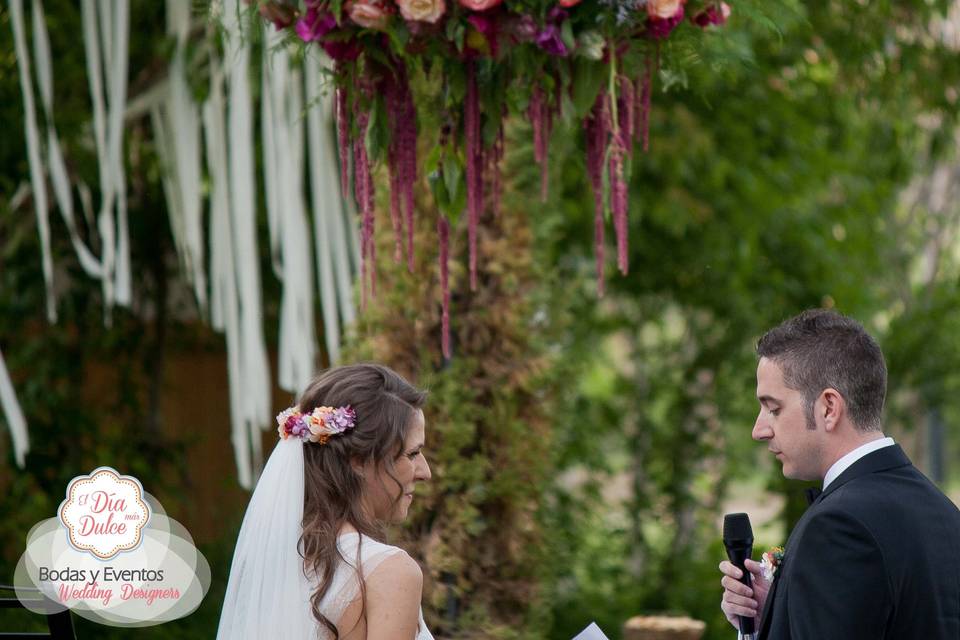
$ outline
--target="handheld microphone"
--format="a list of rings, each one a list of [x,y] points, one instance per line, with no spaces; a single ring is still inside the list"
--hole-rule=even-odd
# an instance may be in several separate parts
[[[746,513],[725,514],[723,530],[723,540],[730,562],[742,571],[742,577],[740,581],[752,589],[751,575],[745,567],[745,560],[751,558],[754,539],[749,518]],[[755,633],[754,618],[739,616],[741,640],[755,640]]]

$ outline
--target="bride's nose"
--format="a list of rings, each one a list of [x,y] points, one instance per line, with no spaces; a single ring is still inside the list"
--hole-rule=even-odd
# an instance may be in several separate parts
[[[415,479],[419,481],[426,481],[431,479],[432,475],[429,464],[424,456],[420,456],[415,473]]]

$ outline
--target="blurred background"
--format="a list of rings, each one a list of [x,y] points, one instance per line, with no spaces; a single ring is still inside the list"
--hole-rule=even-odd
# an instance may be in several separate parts
[[[424,564],[426,621],[438,638],[569,638],[594,619],[615,640],[630,616],[659,613],[687,615],[707,623],[706,639],[732,637],[719,608],[722,515],[749,511],[757,534],[756,552],[782,543],[805,506],[800,483],[789,482],[750,433],[756,413],[754,343],[765,330],[807,307],[831,307],[860,319],[884,348],[890,373],[885,429],[947,494],[960,503],[960,197],[956,120],[960,95],[960,8],[951,1],[746,1],[733,3],[728,25],[691,47],[666,44],[651,111],[650,152],[634,154],[630,179],[630,273],[621,277],[608,262],[605,296],[598,298],[593,255],[593,199],[584,170],[582,133],[577,125],[558,123],[550,141],[550,196],[542,203],[528,122],[509,121],[502,212],[480,226],[480,286],[469,291],[464,225],[451,231],[452,359],[441,356],[435,215],[428,188],[417,186],[416,271],[394,263],[386,194],[378,198],[378,294],[331,341],[320,296],[314,294],[315,368],[359,360],[383,361],[430,390],[426,450],[435,474],[408,523],[390,534]],[[128,631],[76,621],[78,638],[213,638],[233,548],[248,496],[235,455],[228,336],[195,294],[199,285],[183,260],[181,215],[170,215],[169,156],[146,100],[174,77],[170,65],[179,58],[190,96],[205,105],[220,26],[203,2],[191,4],[186,39],[171,31],[164,3],[132,0],[122,150],[130,257],[130,303],[111,304],[102,282],[84,270],[63,216],[51,210],[48,221],[56,321],[51,323],[27,148],[22,81],[9,3],[0,4],[0,347],[27,426],[29,450],[19,465],[7,418],[0,436],[0,583],[9,583],[31,525],[54,514],[69,480],[104,464],[137,477],[191,533],[211,564],[213,584],[201,608],[183,621]],[[95,143],[80,5],[69,0],[44,1],[53,72],[52,99],[55,124],[71,184],[103,185]],[[255,251],[237,256],[260,273],[262,336],[271,415],[293,403],[296,394],[283,387],[285,281],[278,272],[265,189],[255,189]],[[107,247],[94,220],[80,214],[84,193],[74,190],[76,234],[99,256]],[[198,166],[194,191],[211,196],[209,168]],[[0,629],[37,622],[2,611]],[[249,46],[257,60],[267,47],[254,28]],[[276,438],[267,419],[261,445],[267,454]],[[356,251],[347,239],[343,255],[356,273]],[[355,216],[344,207],[335,214],[356,228]],[[251,91],[256,100],[261,82],[252,66]],[[263,115],[252,109],[255,131]]]

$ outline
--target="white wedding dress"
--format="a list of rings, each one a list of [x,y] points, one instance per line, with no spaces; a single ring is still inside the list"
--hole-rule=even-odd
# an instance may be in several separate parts
[[[341,554],[348,562],[341,562],[334,575],[330,588],[320,603],[320,612],[329,620],[338,621],[348,606],[360,595],[357,577],[356,564],[358,558],[364,578],[371,576],[383,561],[399,553],[406,553],[402,549],[382,543],[357,533],[345,533],[338,538],[338,544]],[[421,609],[419,616],[419,630],[414,640],[433,640],[433,636],[425,625]],[[319,623],[313,637],[317,637]],[[327,637],[320,634],[321,639]]]
[[[317,586],[305,576],[303,559],[298,550],[303,515],[304,469],[302,442],[293,438],[279,441],[265,466],[248,506],[235,549],[218,629],[217,640],[262,640],[267,637],[288,640],[326,640],[330,634],[312,615],[310,597]],[[358,555],[363,577],[369,577],[384,560],[404,550],[372,540],[355,532],[339,536],[338,543],[342,554],[349,562],[338,566],[331,586],[321,602],[320,611],[329,619],[337,623],[346,608],[360,593],[355,566]],[[425,625],[421,610],[417,636],[408,640],[434,640]]]

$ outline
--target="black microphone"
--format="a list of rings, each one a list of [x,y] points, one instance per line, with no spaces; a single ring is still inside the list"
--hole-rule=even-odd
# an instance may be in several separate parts
[[[745,560],[751,558],[754,539],[749,517],[746,513],[725,514],[723,530],[723,540],[730,562],[742,571],[742,577],[740,581],[752,589],[751,575],[745,567]],[[738,616],[740,621],[741,640],[755,640],[755,634],[754,618]]]

